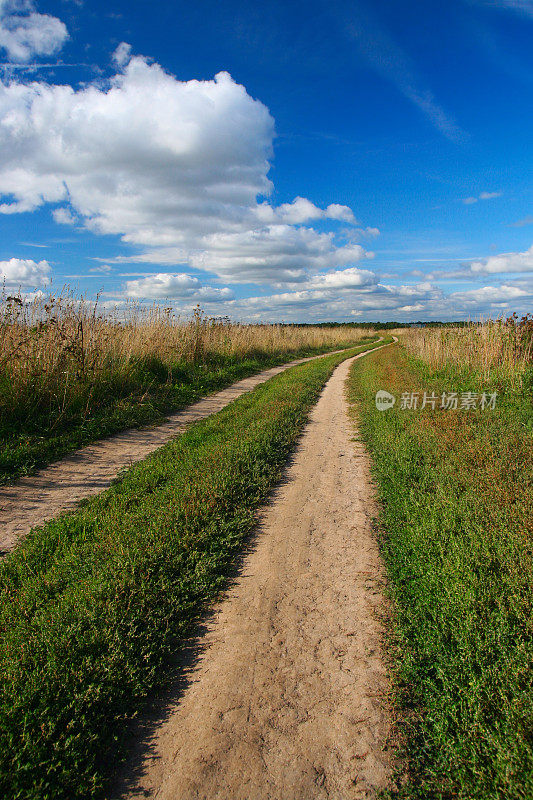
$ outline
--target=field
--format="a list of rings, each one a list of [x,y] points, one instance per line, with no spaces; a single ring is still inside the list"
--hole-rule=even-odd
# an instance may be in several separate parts
[[[231,561],[254,522],[254,511],[277,478],[315,400],[335,366],[358,350],[313,361],[282,374],[213,417],[190,428],[187,433],[132,470],[121,483],[73,513],[36,530],[5,563],[0,573],[1,627],[0,786],[4,796],[31,800],[98,797],[109,766],[105,763],[120,741],[124,718],[142,704],[147,692],[171,677],[168,667],[175,646],[205,605],[220,590]]]
[[[112,313],[65,290],[61,295],[26,303],[19,297],[4,296],[0,305],[0,484],[27,473],[91,441],[130,427],[160,422],[165,414],[269,366],[353,345],[372,334],[372,329],[361,328],[231,324],[228,320],[206,318],[199,308],[192,319],[175,318],[171,311],[156,307],[145,309],[133,304]]]
[[[402,336],[404,347],[354,364],[349,392],[361,421],[362,433],[373,460],[381,507],[379,526],[394,608],[389,657],[394,677],[396,708],[408,779],[399,795],[416,798],[527,798],[533,795],[533,744],[531,739],[533,712],[533,639],[531,625],[533,606],[533,423],[532,392],[533,382],[531,322],[511,320],[457,329],[416,330]],[[478,409],[441,410],[441,392],[477,393]],[[424,391],[439,398],[435,408],[401,409],[401,393],[419,393],[420,403]],[[395,408],[378,412],[373,401],[376,390],[385,389],[397,397]],[[495,408],[479,408],[482,393],[498,392]]]
[[[69,298],[30,307],[11,301],[4,307],[2,379],[4,482],[102,434],[161,419],[165,412],[266,366],[321,352],[323,356],[285,370],[197,424],[118,476],[112,487],[30,532],[0,565],[0,795],[15,800],[62,800],[118,798],[115,780],[119,766],[127,777],[121,797],[211,796],[309,798],[374,796],[413,800],[525,800],[533,795],[533,544],[533,324],[530,317],[447,327],[399,329],[386,336],[363,328],[235,325],[196,314],[192,321],[175,320],[157,309],[109,318]],[[192,659],[197,678],[189,687],[179,667],[185,639],[193,635],[201,652],[205,637],[199,624],[216,600],[227,610],[216,617],[205,656]],[[154,701],[162,702],[170,727],[160,721],[152,732],[149,746],[160,755],[139,761],[134,723]],[[395,404],[382,411],[374,402],[378,389],[395,396]],[[169,691],[179,681],[181,704],[168,705]],[[257,523],[270,508],[277,522],[272,529]],[[140,771],[148,782],[130,789]]]

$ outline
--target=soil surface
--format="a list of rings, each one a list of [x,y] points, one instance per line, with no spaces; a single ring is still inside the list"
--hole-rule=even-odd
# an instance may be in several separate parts
[[[170,699],[160,700],[155,720],[139,724],[128,764],[115,788],[117,798],[170,800],[345,800],[374,797],[378,789],[386,787],[391,775],[390,718],[387,702],[387,680],[382,649],[386,604],[383,597],[384,573],[371,520],[376,511],[366,454],[348,415],[344,391],[351,359],[337,367],[315,407],[283,481],[261,513],[259,524],[237,577],[197,637],[186,644],[191,656]]]
[[[33,528],[57,516],[63,511],[72,510],[80,500],[100,492],[109,487],[120,471],[145,458],[184,430],[186,426],[221,410],[235,399],[288,368],[321,356],[314,356],[269,369],[235,383],[227,388],[200,401],[168,417],[166,422],[155,427],[130,430],[96,442],[49,466],[8,486],[0,487],[0,557],[10,552],[21,538]]]

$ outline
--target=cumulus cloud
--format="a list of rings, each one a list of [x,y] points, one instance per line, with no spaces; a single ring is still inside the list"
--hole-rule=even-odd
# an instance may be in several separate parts
[[[62,207],[53,210],[52,215],[55,221],[59,224],[74,225],[77,220],[75,215],[67,208]]]
[[[348,268],[344,270],[338,270],[316,276],[308,282],[309,288],[342,289],[352,289],[356,287],[371,286],[377,283],[377,279],[374,273],[370,271],[353,268]]]
[[[352,244],[336,247],[332,233],[319,233],[310,228],[281,225],[271,225],[261,228],[232,233],[216,233],[204,238],[205,250],[190,255],[190,262],[193,267],[214,272],[229,282],[239,282],[250,281],[258,283],[279,282],[298,282],[306,280],[308,273],[351,264],[365,257],[366,253],[360,245]]]
[[[348,206],[334,203],[329,205],[325,209],[321,209],[305,198],[301,197],[296,197],[292,203],[283,204],[275,209],[272,209],[275,219],[288,224],[296,224],[319,219],[329,219],[342,221],[352,223],[356,222],[353,212]]]
[[[477,306],[480,304],[487,304],[500,303],[507,300],[514,300],[528,296],[529,293],[525,290],[516,286],[510,285],[502,285],[498,287],[488,286],[461,292],[454,292],[449,295],[449,299],[453,302],[459,302],[463,308],[466,306]]]
[[[376,227],[367,227],[363,229],[359,229],[358,231],[362,236],[371,237],[376,237],[380,235],[380,230]]]
[[[533,272],[533,246],[523,252],[514,252],[497,255],[481,261],[475,261],[470,264],[470,271],[475,274],[484,274],[528,272]]]
[[[123,68],[129,61],[131,57],[131,51],[132,49],[130,44],[123,42],[121,42],[118,46],[113,54],[112,58],[114,62],[119,68]]]
[[[61,49],[68,36],[67,28],[58,18],[45,14],[36,13],[34,3],[29,0],[0,0],[0,48],[6,52],[9,58],[19,62],[26,62],[34,56],[52,55]]]
[[[42,286],[48,282],[51,270],[49,263],[45,260],[38,262],[28,259],[11,258],[5,261],[0,261],[0,283],[11,289]]]
[[[286,291],[264,296],[241,298],[222,303],[204,305],[207,312],[216,315],[223,313],[233,318],[248,321],[268,320],[275,321],[301,321],[348,320],[356,316],[371,316],[375,319],[386,316],[390,319],[396,314],[402,316],[402,309],[418,304],[426,308],[432,304],[436,305],[442,301],[442,290],[429,284],[394,287],[378,283],[374,275],[363,271],[340,270],[330,274],[328,280],[311,280],[294,291]]]
[[[125,242],[144,247],[144,252],[129,260],[192,267],[215,273],[229,281],[304,280],[307,273],[351,265],[366,255],[362,247],[353,241],[338,243],[335,232],[323,233],[302,224],[316,220],[330,220],[355,225],[353,210],[335,202],[322,209],[301,196],[276,208],[264,200],[273,188],[268,176],[275,124],[266,106],[254,99],[226,73],[219,73],[213,80],[181,82],[141,57],[131,57],[128,45],[120,46],[115,53],[115,62],[122,68],[107,84],[95,83],[79,89],[36,82],[0,84],[0,145],[3,154],[0,176],[0,213],[28,212],[50,202],[66,204],[54,212],[57,220],[70,223],[74,213],[85,226],[96,233],[121,235]]]
[[[479,316],[498,315],[510,306],[524,314],[533,300],[533,284],[526,282],[508,282],[501,286],[488,286],[459,292],[445,293],[442,288],[428,281],[424,281],[413,285],[385,285],[374,280],[351,286],[319,285],[311,281],[301,285],[296,290],[219,302],[202,304],[206,312],[215,315],[223,314],[245,321],[257,321],[314,322],[331,320],[370,319],[376,320],[459,319]],[[180,310],[186,313],[193,309],[192,305],[180,305]]]
[[[230,289],[206,286],[202,286],[198,278],[184,273],[159,273],[135,280],[127,281],[124,293],[126,297],[136,299],[169,300],[178,298],[199,301],[210,302],[233,299],[234,294]]]

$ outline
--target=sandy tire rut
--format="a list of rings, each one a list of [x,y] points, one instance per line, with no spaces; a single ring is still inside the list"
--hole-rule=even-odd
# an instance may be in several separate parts
[[[390,722],[386,700],[387,680],[382,651],[384,601],[382,593],[384,574],[371,521],[375,511],[367,457],[361,443],[352,441],[356,432],[347,412],[344,388],[352,358],[337,367],[313,411],[283,482],[261,513],[259,526],[239,575],[208,621],[205,634],[196,643],[200,653],[188,671],[186,687],[166,711],[164,721],[134,747],[131,760],[118,785],[117,796],[163,800],[297,800],[366,798],[387,785],[391,769],[389,748]]]

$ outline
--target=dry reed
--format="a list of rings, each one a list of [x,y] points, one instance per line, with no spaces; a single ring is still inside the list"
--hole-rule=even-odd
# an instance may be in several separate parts
[[[506,319],[489,319],[478,323],[473,322],[461,327],[421,328],[410,329],[402,338],[407,350],[428,364],[432,370],[450,367],[469,370],[477,374],[483,380],[496,379],[504,382],[514,388],[520,388],[525,371],[533,360],[533,317],[527,315],[520,319],[515,315]]]
[[[133,391],[137,373],[148,365],[149,371],[172,382],[172,373],[178,365],[220,364],[250,358],[265,358],[307,350],[332,349],[349,345],[372,332],[370,328],[316,327],[260,324],[249,325],[232,323],[227,319],[210,319],[198,308],[189,319],[176,317],[171,309],[154,306],[149,308],[131,304],[109,311],[100,307],[99,303],[77,297],[67,288],[60,295],[35,298],[31,303],[18,296],[0,298],[0,414],[6,421],[14,415],[19,419],[35,413],[48,413],[59,418],[75,404],[77,413],[87,416],[96,394],[104,392],[120,395]]]

